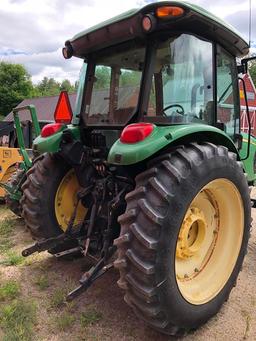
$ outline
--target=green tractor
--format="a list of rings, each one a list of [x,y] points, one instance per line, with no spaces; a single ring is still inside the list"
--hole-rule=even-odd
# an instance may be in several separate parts
[[[63,54],[65,58],[78,57],[84,60],[74,113],[72,115],[67,95],[62,93],[56,109],[56,122],[45,126],[33,144],[33,151],[40,155],[28,172],[23,187],[22,207],[24,220],[38,242],[23,251],[24,256],[47,250],[61,256],[80,250],[84,256],[94,259],[95,265],[82,276],[79,286],[66,297],[71,300],[87,289],[93,282],[114,265],[120,272],[119,287],[125,291],[124,299],[132,308],[135,314],[156,330],[171,335],[179,335],[198,327],[218,312],[234,287],[246,253],[251,223],[251,201],[248,188],[255,182],[256,141],[251,135],[240,132],[239,74],[247,72],[248,59],[241,59],[241,65],[237,66],[236,58],[248,55],[249,46],[232,27],[198,6],[177,1],[166,1],[147,5],[141,9],[132,10],[76,35],[65,43]],[[250,117],[247,104],[248,122]]]
[[[33,136],[37,136],[40,135],[41,129],[37,117],[36,109],[34,105],[29,105],[25,106],[19,107],[13,109],[14,126],[12,123],[8,123],[12,128],[9,134],[9,147],[1,147],[3,150],[3,158],[1,161],[3,170],[5,171],[0,181],[0,196],[2,195],[8,208],[18,216],[21,216],[22,210],[20,202],[22,195],[21,187],[26,179],[26,173],[32,165],[32,161],[33,157],[31,148],[32,144]],[[29,111],[31,118],[31,124],[30,121],[21,122],[19,116],[19,112],[24,110]]]
[[[6,205],[12,212],[21,217],[22,213],[22,207],[21,203],[22,193],[22,186],[27,177],[27,173],[34,163],[37,161],[36,154],[31,151],[32,143],[34,138],[40,135],[42,129],[40,128],[50,121],[38,121],[36,109],[34,105],[27,105],[25,106],[20,106],[13,109],[13,122],[14,120],[13,128],[9,136],[10,144],[9,148],[4,148],[5,152],[4,156],[5,168],[7,167],[6,163],[13,165],[8,169],[9,173],[8,181],[4,181],[4,178],[0,179],[0,194],[3,192]],[[20,119],[19,114],[20,111],[25,111],[29,112],[31,119],[26,121]],[[10,155],[9,159],[8,161],[5,154]]]

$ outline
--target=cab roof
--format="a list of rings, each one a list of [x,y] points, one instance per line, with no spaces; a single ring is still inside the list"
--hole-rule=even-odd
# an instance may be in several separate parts
[[[183,17],[167,20],[163,20],[156,18],[157,24],[154,31],[170,29],[175,32],[180,31],[189,32],[218,43],[235,56],[245,56],[249,51],[249,45],[238,32],[235,28],[221,19],[209,12],[199,6],[181,1],[163,1],[150,4],[139,9],[134,9],[130,10],[101,23],[79,33],[65,43],[66,47],[72,48],[72,55],[77,57],[86,58],[89,53],[138,37],[146,37],[149,33],[145,33],[142,28],[142,18],[146,15],[151,15],[155,18],[156,8],[163,6],[174,6],[181,7],[184,11]]]

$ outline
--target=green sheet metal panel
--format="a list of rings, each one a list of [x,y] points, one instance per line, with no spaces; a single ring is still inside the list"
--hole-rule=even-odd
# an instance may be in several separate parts
[[[178,141],[182,144],[186,141],[193,142],[201,140],[214,142],[216,144],[222,144],[228,147],[231,151],[236,152],[236,148],[232,140],[222,131],[214,127],[202,124],[190,124],[188,125],[181,125],[162,127],[156,126],[151,134],[144,140],[140,142],[130,144],[122,143],[120,139],[116,141],[110,150],[108,157],[108,162],[112,164],[123,165],[128,165],[135,164],[149,158],[168,146],[171,146]]]

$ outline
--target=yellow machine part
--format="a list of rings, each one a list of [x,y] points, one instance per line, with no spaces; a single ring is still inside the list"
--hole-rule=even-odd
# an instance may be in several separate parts
[[[199,305],[210,302],[223,288],[231,275],[237,261],[241,247],[243,237],[244,221],[244,209],[241,196],[236,186],[230,180],[223,178],[219,178],[210,182],[203,187],[191,203],[186,213],[180,229],[176,249],[176,255],[175,266],[177,282],[180,291],[184,298],[190,303],[194,305]]]
[[[22,162],[23,160],[18,148],[0,147],[0,183],[7,183],[12,174],[16,171],[16,163]],[[0,187],[0,199],[4,198],[6,193],[4,189],[5,188]]]
[[[80,188],[77,178],[75,174],[74,169],[72,169],[65,175],[60,184],[57,191],[55,198],[55,210],[56,218],[58,222],[60,228],[64,231],[66,231],[69,222],[72,216],[74,208],[77,202],[77,194]],[[74,222],[75,225],[80,224],[83,220],[86,214],[87,210],[80,201],[78,205],[76,218]]]

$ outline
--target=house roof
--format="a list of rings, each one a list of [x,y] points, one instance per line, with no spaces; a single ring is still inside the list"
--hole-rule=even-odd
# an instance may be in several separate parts
[[[59,96],[44,96],[46,97],[42,97],[27,99],[23,100],[17,107],[17,108],[33,104],[35,107],[37,112],[38,120],[41,122],[45,122],[54,121],[54,114],[57,103]],[[23,110],[19,112],[19,116],[21,121],[31,121],[31,119],[30,114],[28,110]],[[74,110],[76,98],[76,93],[72,94],[69,94],[70,104],[71,104],[72,110]],[[4,121],[9,121],[9,122],[13,121],[13,112],[11,112],[5,117]]]
[[[23,100],[16,108],[33,104],[36,109],[39,122],[45,122],[54,121],[54,114],[55,110],[58,100],[59,96],[49,96],[45,97],[27,99]],[[101,89],[95,91],[90,108],[90,112],[94,114],[105,112],[108,110],[108,101],[106,101],[109,96],[109,90]],[[137,88],[130,86],[124,87],[119,87],[118,102],[119,107],[128,107],[130,102],[134,93],[138,93]],[[30,114],[28,110],[21,110],[19,113],[20,121],[31,121]],[[69,98],[72,110],[74,112],[76,100],[76,93],[72,93],[74,94],[69,94]],[[13,111],[5,117],[4,121],[13,122]]]

